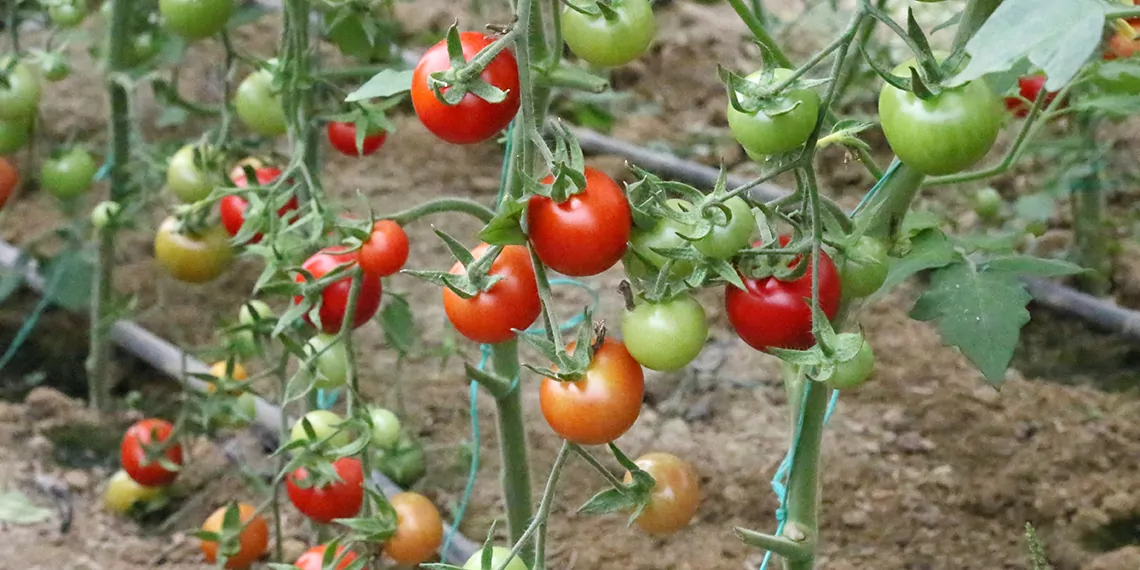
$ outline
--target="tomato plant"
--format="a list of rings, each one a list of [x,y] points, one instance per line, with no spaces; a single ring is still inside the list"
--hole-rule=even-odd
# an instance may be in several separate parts
[[[975,164],[986,155],[995,142],[1002,125],[1002,101],[984,81],[973,81],[961,86],[947,89],[938,94],[924,99],[912,92],[902,90],[885,83],[879,94],[878,108],[882,129],[892,150],[903,163],[927,175],[953,174]],[[895,69],[895,75],[909,75],[910,64],[904,64]]]
[[[294,564],[299,570],[325,570],[323,563],[324,557],[327,549],[327,545],[320,545],[309,549],[298,558]],[[355,552],[350,551],[346,551],[343,546],[338,546],[334,555],[334,560],[339,560],[332,570],[344,570],[356,561],[357,557]]]
[[[4,207],[15,191],[19,184],[19,174],[15,167],[6,159],[0,157],[0,208]]]
[[[527,212],[528,236],[540,260],[552,269],[569,276],[587,276],[599,274],[616,264],[625,252],[632,225],[630,208],[625,195],[620,186],[604,173],[588,166],[584,171],[586,184],[579,192],[568,197],[565,201],[557,202],[551,198],[537,195],[530,198]],[[554,182],[553,176],[549,176],[541,182],[549,185]]]
[[[443,140],[455,144],[472,144],[485,141],[504,129],[514,117],[520,107],[518,63],[508,50],[501,51],[484,69],[480,76],[480,80],[507,93],[501,102],[492,103],[468,91],[456,105],[448,105],[438,99],[429,84],[430,75],[452,68],[445,39],[429,48],[417,63],[412,80],[411,97],[415,111],[421,122],[428,130]],[[492,39],[479,32],[464,32],[460,34],[463,57],[468,62],[481,50],[491,44]]]
[[[690,294],[681,294],[671,299],[656,303],[648,302],[639,304],[624,313],[621,323],[622,340],[631,355],[644,367],[660,371],[678,370],[695,359],[704,346],[708,336],[708,328],[705,312],[701,305]]]
[[[35,113],[39,103],[41,92],[41,88],[38,76],[29,66],[23,63],[17,63],[8,70],[7,74],[2,76],[4,82],[0,84],[0,120],[30,122]],[[11,60],[6,58],[0,61],[0,69],[4,69]]]
[[[794,88],[785,90],[772,102],[766,103],[766,107],[753,112],[745,112],[736,108],[730,103],[726,111],[729,127],[737,141],[752,155],[772,155],[792,150],[802,145],[812,133],[818,120],[820,101],[818,94],[810,89]],[[791,77],[793,71],[783,68],[777,68],[766,74],[763,70],[752,73],[745,79],[763,87],[774,87]]]
[[[234,100],[235,111],[243,124],[256,134],[267,137],[279,136],[285,134],[287,129],[287,122],[279,94],[274,85],[274,76],[269,70],[260,69],[251,73],[239,84]]]
[[[325,249],[311,256],[301,267],[309,276],[299,271],[295,279],[297,283],[307,284],[310,280],[321,280],[329,273],[341,267],[347,267],[350,271],[345,276],[322,286],[319,311],[320,329],[326,333],[332,334],[338,332],[344,322],[353,283],[352,270],[357,264],[355,255],[332,249]],[[370,320],[376,313],[380,306],[382,291],[380,276],[364,272],[359,277],[360,284],[356,307],[350,323],[351,328],[358,328]],[[303,297],[297,295],[293,301],[298,304],[302,302]],[[306,313],[305,320],[312,323],[310,315]]]
[[[370,237],[362,245],[358,253],[358,261],[362,270],[367,273],[374,274],[383,277],[393,275],[402,269],[408,258],[409,252],[409,244],[407,236],[403,229],[395,222],[388,220],[381,220],[374,223]]]
[[[700,503],[700,481],[695,469],[692,465],[672,454],[661,452],[652,452],[639,457],[635,462],[638,467],[653,477],[655,484],[650,493],[650,501],[634,521],[644,531],[654,534],[666,534],[675,532],[687,526],[695,514]],[[632,476],[628,471],[624,477],[627,484],[632,481]]]
[[[812,297],[812,269],[808,264],[807,271],[796,280],[783,281],[773,276],[757,279],[743,276],[744,290],[732,285],[726,286],[725,305],[730,324],[739,336],[752,347],[763,351],[769,348],[806,349],[815,344],[812,328],[812,312],[809,304]],[[838,311],[841,292],[840,277],[834,264],[827,252],[821,252],[819,270],[819,302],[821,308],[828,318],[834,318]],[[790,239],[786,236],[780,236],[781,245],[786,245]]]
[[[326,410],[312,410],[306,414],[293,425],[290,433],[291,441],[309,441],[313,442],[326,441],[328,445],[334,448],[343,446],[351,442],[351,434],[339,426],[344,420],[334,412]],[[312,429],[315,439],[309,438],[304,426],[306,420]]]
[[[103,503],[106,509],[117,514],[126,514],[134,508],[148,504],[160,498],[164,492],[164,488],[156,486],[149,487],[139,484],[124,470],[119,470],[108,480],[103,495]]]
[[[443,541],[443,525],[441,517],[435,506],[425,496],[412,492],[403,492],[391,497],[390,503],[397,516],[396,532],[384,545],[384,553],[395,562],[402,565],[415,566],[427,561],[433,557]]]
[[[240,532],[237,537],[240,547],[235,555],[227,557],[224,568],[234,570],[240,570],[248,568],[265,554],[268,546],[269,534],[268,525],[264,518],[256,513],[256,509],[252,505],[241,503],[237,505],[239,512],[239,519],[242,525]],[[210,515],[202,525],[202,531],[213,533],[222,533],[227,506],[223,506]],[[207,563],[213,564],[218,560],[219,542],[215,540],[200,539],[200,548]]]
[[[154,245],[155,257],[159,263],[173,278],[190,283],[202,283],[211,281],[221,275],[232,263],[233,251],[228,235],[223,228],[216,226],[205,227],[192,233],[178,230],[176,218],[170,217],[163,221],[156,234]]]
[[[222,31],[234,9],[233,0],[159,0],[159,13],[166,28],[188,40],[196,40],[214,36]]]
[[[352,518],[359,512],[364,500],[363,473],[360,460],[352,457],[343,457],[333,462],[332,466],[339,480],[316,486],[305,481],[310,477],[305,467],[299,467],[286,477],[285,484],[288,497],[294,506],[309,519],[322,523],[329,523],[337,519]]]
[[[120,446],[120,460],[122,468],[135,482],[148,487],[161,486],[171,483],[178,475],[177,468],[182,465],[183,455],[181,444],[168,442],[174,427],[169,422],[159,419],[149,418],[138,421],[127,429]],[[158,446],[165,448],[161,453],[157,453]]]
[[[219,212],[222,225],[230,236],[237,236],[245,222],[245,218],[248,208],[248,201],[237,194],[230,194],[223,197],[219,202]],[[274,182],[282,173],[279,169],[271,167],[255,167],[255,173],[259,186],[267,186]],[[297,210],[299,203],[295,196],[291,196],[289,200],[278,209],[277,214],[279,218],[286,218],[290,212]],[[247,187],[246,174],[240,165],[231,173],[230,177],[234,184],[240,188]],[[259,233],[250,238],[249,243],[258,243],[265,237]]]
[[[540,407],[547,422],[558,435],[574,443],[585,445],[599,445],[612,442],[630,429],[640,414],[644,390],[644,374],[642,368],[621,342],[607,337],[591,359],[588,369],[582,377],[571,381],[562,381],[552,378],[544,378],[540,388]],[[575,344],[570,344],[566,349],[573,352]]]
[[[387,139],[387,132],[382,130],[366,133],[359,147],[357,141],[356,124],[347,122],[331,121],[327,127],[327,137],[331,146],[338,151],[346,156],[359,157],[371,155],[379,150]]]
[[[443,292],[444,309],[450,322],[460,334],[473,341],[488,344],[500,343],[514,338],[514,329],[524,330],[534,322],[541,310],[533,266],[526,248],[519,246],[505,246],[491,266],[490,275],[502,277],[490,289],[465,299],[446,287]],[[479,258],[489,246],[483,244],[470,251],[475,258]],[[455,263],[450,272],[456,275],[466,273],[463,264]]]
[[[63,199],[72,199],[86,192],[91,186],[98,167],[93,157],[84,148],[76,147],[69,151],[45,161],[41,167],[40,182],[43,188],[58,198]]]
[[[599,4],[585,5],[581,0],[577,0],[574,5],[567,4],[562,11],[561,27],[564,39],[571,52],[583,60],[595,66],[612,67],[624,65],[636,59],[646,52],[656,33],[656,24],[650,0],[618,0],[607,3],[604,8]]]
[[[500,568],[504,570],[529,570],[523,560],[516,556],[512,557],[510,548],[498,546],[493,546],[491,549],[490,564],[484,565],[483,560],[485,549],[481,549],[475,552],[465,563],[463,567],[464,570],[496,570]]]

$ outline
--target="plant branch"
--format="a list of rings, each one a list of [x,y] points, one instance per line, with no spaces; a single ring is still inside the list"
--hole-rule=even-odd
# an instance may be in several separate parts
[[[398,224],[405,225],[426,216],[434,214],[453,212],[468,214],[478,219],[485,224],[493,219],[495,212],[479,203],[472,200],[460,198],[440,198],[423,203],[404,210],[378,217],[378,219],[392,220]]]

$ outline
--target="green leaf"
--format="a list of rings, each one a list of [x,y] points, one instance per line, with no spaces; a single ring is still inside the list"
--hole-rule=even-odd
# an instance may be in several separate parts
[[[1048,194],[1042,193],[1036,193],[1018,197],[1014,204],[1014,209],[1018,218],[1028,222],[1039,221],[1048,221],[1054,214],[1056,206],[1056,199]]]
[[[387,344],[403,356],[409,355],[416,345],[418,338],[414,317],[407,300],[403,295],[387,293],[388,301],[381,311],[380,322]]]
[[[881,295],[904,281],[911,276],[925,270],[946,266],[956,260],[959,256],[951,244],[939,229],[926,230],[914,237],[911,241],[911,249],[906,255],[891,265],[887,278],[876,295]]]
[[[968,264],[960,263],[934,271],[929,289],[916,302],[910,313],[911,318],[922,321],[935,321],[945,344],[955,346],[980,370],[990,384],[999,386],[1017,345],[1021,328],[1031,318],[1025,307],[1032,298],[1022,283],[1011,274],[991,271],[977,271]]]
[[[965,68],[948,82],[947,86],[956,86],[994,72],[1006,71],[1024,57],[1047,74],[1046,90],[1057,91],[1071,80],[1093,53],[1101,41],[1104,27],[1107,3],[1096,0],[1006,0],[1000,5],[966,44],[966,51],[971,57]]]
[[[35,505],[30,500],[24,493],[15,490],[11,490],[0,494],[0,523],[23,525],[39,523],[50,519],[52,515],[52,510]]]
[[[81,250],[70,250],[62,253],[51,259],[45,264],[43,275],[45,282],[50,285],[45,291],[44,295],[50,302],[72,311],[78,311],[86,307],[90,298],[91,286],[94,269],[93,264]]]
[[[1127,95],[1107,95],[1083,97],[1070,106],[1076,111],[1101,113],[1118,117],[1125,117],[1140,114],[1140,98],[1132,94]]]
[[[1087,270],[1073,263],[1057,259],[1047,259],[1024,255],[1015,254],[991,259],[983,266],[985,271],[991,273],[1003,273],[1020,276],[1029,275],[1041,277],[1055,277],[1079,274]]]
[[[580,507],[577,512],[584,514],[603,514],[628,511],[637,507],[639,503],[635,494],[627,491],[610,487],[596,494]]]
[[[410,90],[413,72],[412,70],[405,70],[385,69],[375,75],[345,98],[345,102],[353,102],[367,99],[389,97]]]
[[[521,245],[526,243],[527,237],[521,226],[521,218],[522,206],[512,200],[482,229],[478,235],[481,240],[492,245]]]

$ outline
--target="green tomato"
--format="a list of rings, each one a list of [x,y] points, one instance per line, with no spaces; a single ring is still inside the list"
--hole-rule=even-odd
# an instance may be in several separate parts
[[[1044,235],[1048,229],[1048,225],[1045,221],[1035,220],[1025,224],[1025,231],[1035,237],[1040,237]]]
[[[220,427],[232,429],[241,429],[251,424],[256,418],[256,398],[252,393],[244,392],[236,396],[229,408],[230,413],[216,419],[217,425]]]
[[[881,240],[867,236],[861,236],[854,245],[847,250],[841,262],[840,270],[841,290],[843,297],[849,299],[857,299],[867,297],[879,290],[885,282],[890,269],[888,248]]]
[[[287,124],[284,110],[278,93],[274,91],[272,73],[266,70],[256,70],[242,81],[237,90],[234,103],[236,112],[239,118],[249,129],[262,136],[271,137],[286,134]]]
[[[195,163],[195,145],[186,145],[177,151],[169,160],[167,172],[167,187],[182,201],[186,203],[198,202],[208,197],[216,185],[221,184],[221,177],[215,173],[206,172]],[[203,147],[202,152],[209,152]]]
[[[72,28],[78,26],[85,18],[87,14],[85,0],[64,0],[56,4],[51,5],[48,10],[49,17],[56,26],[63,28]]]
[[[999,219],[1001,215],[1004,204],[1004,200],[998,192],[993,187],[987,187],[979,190],[973,197],[973,207],[976,214],[982,219],[988,221]]]
[[[29,142],[31,133],[31,119],[22,119],[5,120],[0,118],[0,155],[12,154],[22,148]]]
[[[54,82],[60,81],[66,78],[70,75],[71,69],[68,61],[63,54],[57,53],[52,53],[46,55],[40,63],[40,69],[43,77],[49,81]]]
[[[734,257],[739,251],[748,247],[756,229],[756,221],[751,208],[743,198],[735,197],[723,202],[731,213],[731,218],[724,225],[714,224],[709,234],[693,243],[694,247],[706,256],[719,259],[728,259]],[[724,211],[716,210],[717,221],[724,220]]]
[[[600,12],[596,3],[575,0],[580,6],[599,13],[595,15],[585,14],[568,6],[563,9],[561,20],[562,35],[571,52],[581,59],[593,65],[603,67],[614,67],[624,65],[636,59],[646,52],[656,33],[656,25],[651,3],[647,0],[613,0],[609,2],[610,14]]]
[[[631,248],[652,263],[653,267],[646,267],[642,260],[631,252],[627,253],[623,259],[623,263],[627,272],[632,277],[640,277],[649,275],[664,267],[669,259],[652,249],[670,249],[684,247],[688,242],[680,235],[691,235],[692,228],[669,218],[661,218],[653,228],[647,230],[636,228],[632,231],[630,238]],[[670,273],[672,277],[680,279],[689,276],[693,270],[693,262],[686,260],[674,260]],[[666,202],[667,206],[679,211],[692,208],[691,203],[678,199],[671,199]]]
[[[41,89],[39,78],[31,68],[22,63],[17,63],[6,75],[7,86],[0,85],[0,120],[14,121],[19,120],[30,121],[34,116],[40,99]],[[0,63],[0,70],[6,69],[10,62],[10,58],[4,58]]]
[[[144,31],[132,36],[127,55],[127,62],[129,66],[137,66],[145,63],[156,56],[161,49],[161,44],[152,31]]]
[[[1004,101],[988,87],[985,81],[977,80],[946,90],[924,101],[913,93],[885,84],[880,92],[878,108],[882,129],[891,148],[901,162],[926,175],[943,175],[958,172],[976,163],[986,155],[996,140],[1004,120]],[[895,75],[910,76],[910,62],[894,69]]]
[[[464,563],[463,570],[496,570],[509,560],[504,570],[529,570],[523,560],[517,557],[511,558],[511,549],[499,546],[492,547],[491,562],[488,566],[483,564],[483,558],[484,548],[477,551]]]
[[[75,198],[86,192],[92,185],[98,166],[96,162],[89,152],[82,148],[77,147],[56,158],[46,160],[41,167],[40,182],[43,188],[58,198],[66,200]]]
[[[234,10],[233,0],[159,0],[159,11],[165,28],[186,39],[192,41],[214,36],[222,31]]]
[[[253,326],[260,320],[275,318],[275,314],[268,304],[263,301],[257,299],[248,301],[242,305],[239,311],[239,324],[249,327]]]
[[[378,468],[382,473],[399,486],[403,488],[410,488],[426,474],[426,464],[423,449],[420,445],[405,434],[402,434],[395,447],[379,450],[378,457]]]
[[[309,441],[303,425],[304,420],[308,420],[312,427],[317,441],[328,439],[327,444],[334,448],[343,446],[351,442],[351,435],[346,431],[338,430],[339,426],[344,420],[336,413],[326,410],[312,410],[294,424],[291,431],[291,441]]]
[[[347,380],[349,355],[346,344],[337,340],[337,335],[319,334],[310,339],[306,346],[305,352],[311,358],[315,355],[315,369],[316,375],[314,387],[326,390],[333,389],[343,386]]]
[[[372,423],[371,434],[371,442],[380,448],[391,448],[399,442],[401,425],[399,419],[396,414],[387,409],[379,407],[373,406],[369,408],[369,415]]]
[[[708,336],[708,327],[704,308],[690,295],[686,293],[660,303],[642,303],[624,312],[621,324],[622,339],[630,354],[644,367],[660,371],[669,371],[681,369],[697,357],[703,348]]]
[[[828,386],[836,390],[846,390],[855,388],[861,385],[870,378],[874,371],[875,359],[871,345],[864,340],[857,354],[850,360],[838,364],[833,374],[827,381]]]
[[[758,156],[778,154],[792,150],[804,144],[813,131],[818,119],[820,103],[819,95],[814,90],[790,88],[782,92],[773,103],[775,110],[791,109],[781,114],[770,115],[761,110],[754,113],[743,113],[729,104],[726,113],[730,129],[737,141],[743,146],[750,157],[756,160]],[[772,86],[780,84],[792,75],[793,71],[785,68],[775,68],[766,83],[763,70],[752,73],[746,79],[759,85]]]
[[[93,226],[98,229],[106,228],[118,215],[121,210],[121,206],[118,202],[112,201],[102,201],[93,208],[91,214],[91,221]]]

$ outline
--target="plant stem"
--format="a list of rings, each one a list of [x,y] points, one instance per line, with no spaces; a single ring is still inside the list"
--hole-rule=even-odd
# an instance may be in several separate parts
[[[970,0],[962,13],[956,32],[953,45],[956,50],[964,46],[1002,2],[1002,0]]]
[[[429,201],[410,208],[381,217],[380,219],[387,219],[403,225],[432,214],[450,212],[455,212],[469,214],[484,223],[490,222],[494,216],[494,212],[481,204],[472,200],[460,198],[442,198]]]
[[[116,0],[113,5],[111,21],[107,34],[108,73],[107,84],[110,103],[110,137],[112,142],[110,176],[110,199],[124,204],[130,192],[129,184],[130,136],[129,97],[125,86],[117,75],[127,68],[126,56],[130,38],[127,29],[134,2],[130,0]],[[97,267],[94,277],[90,311],[90,344],[86,367],[88,376],[90,407],[104,411],[110,404],[110,389],[108,371],[111,352],[109,335],[111,324],[106,315],[113,287],[115,232],[114,224],[97,231],[99,245]]]
[[[1102,295],[1108,292],[1111,270],[1111,263],[1106,246],[1104,215],[1105,200],[1102,187],[1100,154],[1096,148],[1095,137],[1096,128],[1095,119],[1090,113],[1080,113],[1074,118],[1078,136],[1089,144],[1087,174],[1069,182],[1074,228],[1074,246],[1075,262],[1093,271],[1081,275],[1078,281],[1081,289],[1091,294]]]
[[[284,540],[282,519],[280,509],[280,493],[281,489],[280,480],[274,480],[272,503],[273,510],[275,533],[275,554],[278,562],[284,563],[283,540]],[[287,368],[291,353],[283,349],[275,374],[278,380],[280,394],[285,394],[287,383]],[[282,403],[278,438],[280,442],[288,442],[290,437],[287,415],[285,411],[285,402]],[[277,471],[281,473],[290,459],[284,454],[279,457]]]
[[[793,67],[791,61],[768,32],[758,15],[751,10],[743,0],[728,0],[729,3],[758,41],[762,44],[774,61],[782,67]]]
[[[518,542],[522,537],[532,517],[531,488],[531,477],[528,460],[528,452],[520,388],[517,382],[508,393],[496,398],[499,443],[501,460],[501,479],[507,514],[509,535],[512,543]],[[502,378],[517,379],[520,371],[517,340],[513,340],[493,345],[492,362],[495,373]],[[533,566],[533,550],[527,546],[522,552],[522,557],[528,568]]]
[[[819,495],[821,477],[819,471],[821,444],[828,401],[827,390],[821,385],[815,385],[801,370],[795,378],[788,378],[786,388],[791,406],[792,434],[798,433],[793,452],[795,460],[792,464],[787,483],[787,521],[782,535],[793,541],[814,545],[818,536],[818,517]],[[813,545],[809,558],[799,560],[786,560],[786,570],[810,570],[814,565],[815,549]]]
[[[493,570],[504,570],[504,567],[510,563],[511,559],[518,555],[526,545],[524,544],[530,537],[535,536],[535,562],[531,567],[535,570],[541,570],[545,567],[544,562],[544,545],[546,522],[549,517],[556,487],[564,465],[574,444],[564,440],[562,445],[553,465],[541,498],[537,513],[524,532],[512,549],[511,553],[501,565]],[[534,535],[537,530],[538,535]]]

